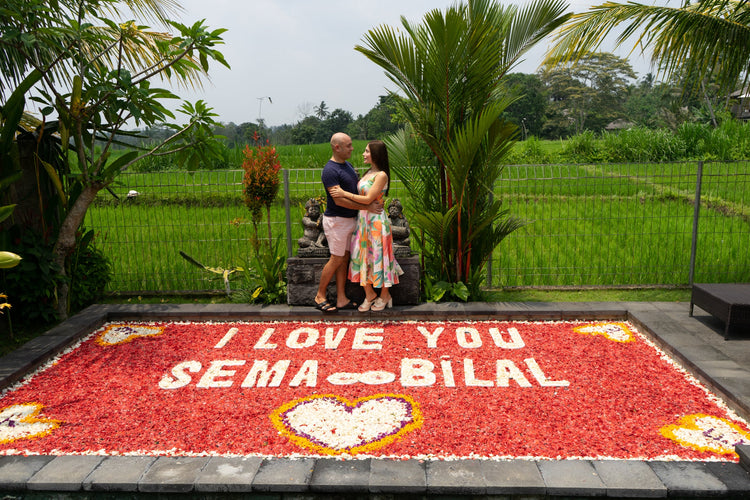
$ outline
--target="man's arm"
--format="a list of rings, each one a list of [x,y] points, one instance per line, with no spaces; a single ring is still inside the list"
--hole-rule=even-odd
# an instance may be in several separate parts
[[[358,210],[366,210],[375,213],[382,213],[383,209],[382,201],[376,200],[371,203],[367,204],[358,203],[344,198],[335,198],[334,201],[337,205],[346,208]],[[330,191],[334,187],[339,187],[337,186],[333,186],[327,189]]]

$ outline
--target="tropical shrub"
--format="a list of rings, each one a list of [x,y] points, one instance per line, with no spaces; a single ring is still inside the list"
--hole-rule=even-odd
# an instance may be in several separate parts
[[[88,231],[83,236],[70,260],[70,270],[69,274],[71,278],[70,291],[70,312],[77,312],[88,306],[97,302],[104,296],[104,292],[112,277],[112,273],[109,260],[102,250],[93,244],[93,231]]]
[[[696,122],[684,122],[675,130],[675,135],[681,139],[685,145],[685,154],[687,158],[700,158],[704,153],[706,140],[710,132],[710,125]]]
[[[45,240],[31,231],[25,231],[20,235],[14,228],[10,231],[15,233],[12,238],[8,250],[23,257],[20,263],[13,268],[0,270],[4,290],[13,306],[10,312],[14,324],[23,325],[40,325],[51,324],[57,320],[55,296],[55,292],[62,278],[60,272],[53,258],[53,243]]]
[[[519,148],[511,154],[509,156],[507,163],[518,164],[546,164],[551,162],[551,155],[543,148],[541,140],[535,136],[530,136],[524,141],[519,143]]]
[[[603,161],[606,156],[595,133],[589,130],[586,130],[567,139],[562,148],[560,154],[562,158],[568,161],[578,163],[593,163]]]
[[[441,11],[436,9],[427,13],[419,25],[402,18],[401,29],[383,26],[370,30],[356,49],[383,69],[405,97],[393,99],[397,112],[409,126],[410,132],[403,132],[387,143],[394,154],[403,157],[410,153],[394,151],[406,148],[413,136],[429,148],[433,159],[426,166],[412,169],[408,172],[394,170],[412,195],[412,218],[416,238],[435,282],[465,283],[470,291],[478,289],[471,281],[486,264],[493,251],[506,236],[525,223],[501,208],[502,201],[494,198],[492,190],[503,169],[503,162],[517,136],[517,127],[501,118],[517,95],[508,92],[502,80],[526,51],[567,19],[565,3],[551,0],[539,0],[523,8],[501,5],[493,0],[469,0]]]
[[[11,108],[23,110],[27,93],[32,96],[44,117],[56,115],[57,119],[47,123],[45,128],[58,127],[63,168],[55,172],[55,184],[65,209],[54,239],[52,260],[61,274],[56,292],[58,318],[65,319],[68,314],[70,280],[66,273],[66,260],[75,250],[76,238],[90,205],[98,193],[113,184],[119,174],[144,157],[172,154],[191,169],[197,168],[201,160],[216,153],[212,127],[215,115],[204,102],[184,103],[178,109],[188,120],[181,125],[165,123],[175,117],[165,102],[178,96],[167,90],[151,84],[157,79],[199,85],[213,61],[229,67],[216,46],[222,44],[223,29],[211,30],[201,21],[189,26],[178,23],[166,17],[180,8],[177,2],[119,2],[115,0],[48,1],[8,1],[0,13],[0,66],[0,100],[7,90],[18,105]],[[133,122],[138,126],[164,126],[172,131],[170,136],[148,151],[131,150],[115,158],[112,151],[124,128]],[[120,23],[113,21],[129,14],[141,18],[148,17],[162,24],[163,29],[153,30],[135,20]],[[73,155],[77,160],[78,175],[72,176],[66,162]],[[0,156],[7,154],[6,139],[4,135],[0,145]],[[7,103],[1,100],[0,107],[7,108]]]
[[[250,257],[248,265],[243,275],[242,290],[235,294],[235,298],[241,302],[271,304],[286,303],[287,292],[286,273],[286,246],[281,239],[277,239],[270,249],[263,249],[256,247]]]
[[[667,162],[676,161],[684,158],[687,147],[682,139],[666,129],[657,129],[653,130],[642,127],[637,127],[615,133],[603,133],[603,149],[609,162]]]

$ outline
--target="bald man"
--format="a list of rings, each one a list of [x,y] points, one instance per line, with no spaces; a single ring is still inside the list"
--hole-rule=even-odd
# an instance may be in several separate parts
[[[326,313],[336,312],[341,309],[356,309],[358,304],[348,299],[345,293],[346,280],[350,251],[350,241],[355,228],[359,210],[370,210],[377,213],[382,212],[382,203],[374,202],[369,205],[364,205],[342,198],[335,200],[330,193],[331,187],[340,186],[343,190],[357,194],[358,175],[349,161],[353,150],[352,140],[346,133],[334,133],[331,139],[332,157],[324,166],[321,178],[327,194],[327,201],[323,221],[323,227],[330,250],[330,257],[322,271],[318,290],[314,299],[316,308]],[[337,296],[335,305],[328,301],[326,293],[328,285],[335,275],[336,281],[336,290]]]

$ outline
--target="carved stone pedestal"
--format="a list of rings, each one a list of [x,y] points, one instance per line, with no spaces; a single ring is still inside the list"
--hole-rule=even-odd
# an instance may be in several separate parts
[[[287,260],[287,296],[289,305],[302,306],[315,306],[314,298],[316,294],[322,270],[328,259],[324,258],[308,258],[292,257]],[[399,277],[400,283],[394,286],[390,290],[394,305],[419,305],[421,272],[419,256],[412,257],[404,257],[396,259],[405,273]],[[346,292],[348,297],[359,304],[365,299],[364,291],[360,284],[347,281]],[[335,279],[329,284],[327,296],[330,301],[335,301],[336,296]]]

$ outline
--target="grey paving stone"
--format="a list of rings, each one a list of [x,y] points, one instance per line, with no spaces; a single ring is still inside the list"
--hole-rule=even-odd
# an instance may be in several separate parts
[[[634,309],[628,309],[628,316],[629,320],[630,320],[645,324],[654,324],[658,322],[663,321],[664,317],[663,313],[658,310]]]
[[[230,321],[246,319],[253,319],[253,317],[259,315],[262,307],[261,305],[246,305],[239,307],[244,305],[239,304],[202,304],[196,309],[199,319],[203,321],[207,320],[216,321]]]
[[[185,493],[193,491],[195,482],[208,461],[208,457],[159,457],[145,473],[138,483],[138,491],[153,493]]]
[[[260,315],[263,317],[268,316],[272,316],[286,318],[293,314],[293,309],[290,305],[277,304],[273,305],[264,306],[260,311]]]
[[[735,446],[735,452],[739,455],[740,459],[740,465],[749,472],[750,470],[750,444],[746,445],[741,445]]]
[[[701,359],[699,360],[693,357],[692,360],[697,363],[701,363],[702,368],[707,375],[714,379],[741,379],[748,380],[750,376],[750,372],[732,360],[728,360],[718,361]]]
[[[0,359],[0,387],[6,387],[18,381],[24,376],[37,368],[45,362],[68,346],[71,342],[67,337],[55,336],[40,336],[31,340],[18,349]]]
[[[649,465],[668,489],[668,496],[712,496],[725,495],[728,487],[707,469],[706,464],[698,462],[649,462]]]
[[[750,473],[737,463],[729,462],[710,462],[706,464],[707,469],[715,476],[726,486],[729,493],[733,495],[743,492],[750,492]]]
[[[685,346],[680,348],[680,352],[686,357],[706,364],[707,366],[719,369],[727,369],[731,370],[738,369],[742,369],[742,367],[732,360],[727,358],[727,355],[711,345],[701,340],[701,342],[693,345]]]
[[[605,496],[606,488],[591,461],[575,460],[563,460],[561,461],[539,461],[538,465],[546,486],[548,495],[557,496]]]
[[[478,302],[471,302],[463,305],[465,313],[471,315],[476,320],[484,320],[497,319],[497,317],[500,312],[498,308],[493,304],[489,304]]]
[[[138,456],[131,457],[106,457],[90,475],[84,480],[82,485],[84,490],[88,491],[133,492],[137,491],[139,481],[156,459],[156,457]]]
[[[667,488],[653,471],[646,463],[639,461],[611,460],[595,461],[593,463],[595,469],[606,488],[607,496],[627,498],[662,498],[667,496]]]
[[[730,340],[718,345],[716,343],[712,344],[727,357],[726,358],[731,360],[743,367],[750,367],[750,338],[739,341]],[[708,344],[711,341],[705,340]]]
[[[108,306],[99,304],[90,306],[74,316],[50,329],[45,335],[62,337],[66,337],[72,342],[89,333],[103,324],[106,320],[108,312]]]
[[[271,458],[263,461],[253,481],[252,485],[254,490],[270,492],[286,493],[291,492],[303,492],[308,491],[310,482],[315,464],[315,459],[279,459]]]
[[[732,373],[725,373],[710,378],[718,384],[727,388],[726,392],[735,393],[741,398],[750,396],[750,386],[747,382],[750,378],[750,371],[746,370],[743,370]]]
[[[588,321],[609,320],[623,320],[627,319],[627,310],[623,308],[606,304],[568,303],[571,305],[562,310],[561,319],[566,320],[584,320]]]
[[[0,459],[0,490],[25,490],[29,479],[43,467],[55,458],[51,456],[2,456]]]
[[[78,491],[82,489],[82,485],[87,476],[103,461],[104,457],[98,456],[58,456],[48,463],[29,479],[27,486],[29,490],[46,491]]]
[[[625,301],[620,303],[623,308],[627,310],[629,315],[634,314],[646,312],[651,312],[659,310],[655,304],[656,303],[648,302],[637,302]]]
[[[703,340],[693,335],[690,335],[688,330],[684,325],[668,320],[662,316],[657,320],[647,322],[650,331],[655,335],[663,339],[672,345],[677,346],[704,345]]]
[[[464,316],[463,304],[453,302],[449,303],[445,302],[440,303],[431,303],[424,307],[421,305],[404,309],[404,311],[408,311],[412,316],[422,316],[427,317],[436,321],[455,319]]]
[[[533,319],[545,321],[560,321],[562,314],[561,303],[541,302],[528,303],[520,302],[498,302],[494,303],[468,303],[464,305],[466,312],[473,315],[483,316],[493,320],[517,318]]]
[[[546,487],[536,461],[520,460],[501,461],[483,460],[482,466],[487,495],[546,495]]]
[[[667,311],[679,311],[683,312],[687,314],[689,310],[689,302],[654,302],[653,304],[660,310]]]
[[[432,494],[465,495],[481,495],[486,493],[486,486],[481,461],[475,460],[457,460],[455,461],[431,461],[427,463],[426,471],[427,485],[427,493]]]
[[[534,320],[535,319],[549,321],[558,321],[562,319],[562,308],[566,306],[560,303],[540,302],[529,303],[523,302],[498,302],[492,304],[491,319],[507,321],[513,320],[520,321]],[[472,303],[466,304],[471,305]]]
[[[25,344],[19,350],[25,353],[29,356],[41,359],[46,359],[63,350],[75,341],[75,336],[63,335],[54,335],[47,334],[36,337]]]
[[[212,457],[199,475],[195,482],[195,491],[200,492],[225,492],[242,493],[251,491],[253,480],[262,462],[260,457]]]
[[[149,306],[143,311],[147,314],[142,314],[141,317],[145,319],[149,317],[149,312],[153,312],[157,313],[160,319],[166,321],[172,320],[177,321],[194,321],[200,318],[200,317],[195,308],[191,307],[193,304],[154,304]]]
[[[423,461],[411,459],[407,460],[378,459],[370,462],[369,492],[374,493],[407,494],[421,493],[425,492],[427,488],[426,475],[426,467]]]
[[[317,459],[315,465],[314,469],[310,482],[310,489],[315,492],[338,493],[344,493],[361,491],[368,488],[370,473],[370,459],[359,460]]]

